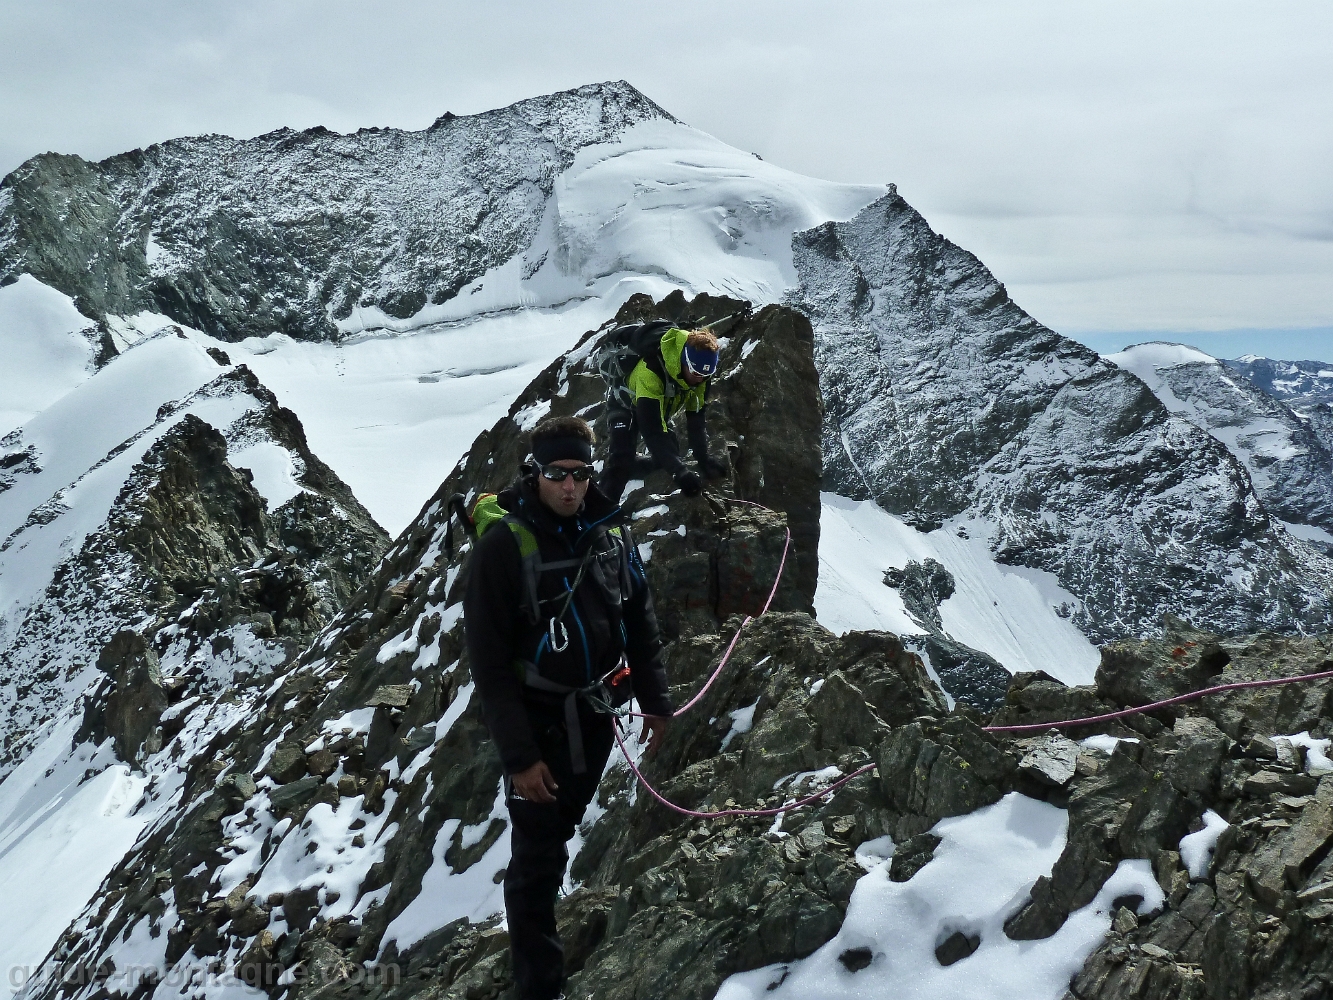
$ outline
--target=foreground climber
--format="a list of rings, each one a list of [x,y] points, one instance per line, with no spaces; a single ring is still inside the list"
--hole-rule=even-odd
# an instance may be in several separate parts
[[[593,430],[579,417],[558,417],[544,421],[531,433],[533,462],[524,464],[515,483],[497,497],[505,519],[482,532],[470,560],[464,608],[467,647],[484,717],[504,765],[511,826],[511,860],[505,876],[504,893],[515,978],[521,1000],[548,1000],[559,996],[563,983],[563,952],[553,911],[568,859],[566,845],[594,794],[613,745],[612,717],[597,704],[628,696],[620,667],[622,654],[630,665],[629,683],[647,717],[644,734],[654,751],[671,713],[658,628],[644,572],[619,509],[591,483]]]
[[[628,348],[640,358],[629,372],[625,385],[608,393],[606,417],[609,437],[609,455],[600,483],[602,492],[618,504],[635,467],[636,444],[640,432],[648,446],[654,467],[668,470],[686,495],[697,495],[702,487],[700,473],[687,468],[680,455],[678,439],[669,422],[678,412],[685,411],[689,442],[702,474],[709,478],[723,477],[728,472],[726,461],[710,456],[705,414],[709,379],[718,371],[719,343],[710,330],[684,331],[661,321],[645,324],[630,334]]]

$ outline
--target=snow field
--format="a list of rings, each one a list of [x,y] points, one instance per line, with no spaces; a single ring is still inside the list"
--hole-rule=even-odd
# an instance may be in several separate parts
[[[93,342],[85,332],[95,332],[96,324],[77,311],[72,299],[24,273],[14,283],[0,288],[0,393],[0,437],[6,434],[58,399],[89,376],[95,353]]]
[[[101,751],[85,744],[70,754],[70,742],[81,718],[72,714],[50,728],[46,739],[0,786],[0,898],[10,904],[0,908],[0,994],[22,987],[63,931],[78,914],[103,877],[134,843],[146,820],[133,814],[141,799],[147,780],[116,761],[108,746]],[[104,768],[88,781],[83,781],[86,770]]]
[[[1062,809],[1011,792],[998,802],[968,815],[942,820],[933,831],[943,838],[931,861],[910,880],[899,884],[889,880],[886,844],[857,855],[871,868],[856,884],[840,933],[806,959],[731,976],[716,994],[717,1000],[823,1000],[892,997],[896,1000],[1057,1000],[1110,927],[1112,900],[1126,894],[1142,895],[1141,914],[1162,905],[1163,896],[1146,861],[1123,861],[1090,905],[1073,913],[1052,937],[1034,941],[1012,941],[1003,934],[1003,922],[1025,903],[1036,878],[1049,873],[1064,847],[1068,819]],[[941,966],[935,956],[935,948],[955,932],[981,938],[975,953],[949,966]],[[838,959],[851,949],[869,949],[870,966],[852,974]]]
[[[814,602],[819,621],[834,632],[879,629],[906,636],[923,634],[925,630],[909,616],[897,591],[883,584],[884,570],[933,557],[953,575],[957,591],[939,606],[944,629],[955,640],[991,655],[1011,672],[1041,669],[1070,685],[1091,683],[1101,655],[1072,623],[1055,613],[1058,606],[1078,607],[1078,599],[1062,589],[1049,573],[995,563],[982,534],[988,526],[978,521],[961,521],[924,534],[869,501],[856,501],[824,492],[822,502],[818,584]]]

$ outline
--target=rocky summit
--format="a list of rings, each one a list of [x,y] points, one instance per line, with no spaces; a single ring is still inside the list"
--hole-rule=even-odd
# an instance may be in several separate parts
[[[922,216],[894,191],[844,223],[830,222],[794,237],[794,259],[801,283],[788,299],[813,321],[825,409],[825,487],[846,496],[873,498],[885,509],[925,529],[940,527],[986,538],[997,561],[1047,571],[1082,602],[1074,621],[1094,642],[1147,633],[1172,611],[1220,631],[1323,629],[1329,624],[1333,560],[1276,525],[1237,457],[1202,427],[1169,411],[1141,380],[1028,317],[978,259],[932,231]],[[1328,499],[1317,490],[1305,494],[1307,510],[1291,518],[1318,524]]]

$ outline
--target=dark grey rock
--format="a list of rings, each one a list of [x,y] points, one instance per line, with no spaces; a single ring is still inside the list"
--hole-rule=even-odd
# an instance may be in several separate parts
[[[935,957],[941,966],[950,966],[968,957],[975,952],[980,945],[981,939],[979,935],[969,935],[961,931],[955,931],[935,948]]]
[[[926,832],[911,838],[897,846],[890,863],[889,875],[891,880],[897,882],[909,881],[916,873],[933,859],[935,848],[942,842],[942,838],[932,833]]]

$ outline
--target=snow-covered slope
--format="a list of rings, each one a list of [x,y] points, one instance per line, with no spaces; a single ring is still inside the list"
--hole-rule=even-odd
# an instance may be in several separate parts
[[[624,82],[592,85],[463,118],[447,115],[423,132],[369,129],[345,137],[317,128],[299,134],[286,130],[244,141],[215,136],[180,139],[92,164],[55,154],[34,158],[3,180],[9,195],[0,205],[0,281],[27,272],[77,298],[84,311],[99,317],[152,310],[230,341],[279,331],[301,339],[320,339],[374,327],[416,325],[492,309],[596,295],[618,274],[655,274],[688,285],[706,274],[716,289],[770,301],[790,280],[789,234],[828,218],[844,218],[879,192],[799,178],[682,125]],[[720,254],[736,262],[720,271],[710,266]]]
[[[344,137],[318,130],[239,142],[218,137],[179,140],[87,168],[78,177],[110,176],[108,196],[124,208],[115,225],[137,229],[122,252],[136,259],[140,242],[153,248],[152,268],[123,288],[108,277],[96,295],[84,286],[93,278],[50,262],[86,251],[70,234],[24,229],[0,255],[0,270],[29,268],[55,287],[101,304],[119,349],[173,321],[195,325],[228,344],[220,344],[298,412],[313,445],[391,532],[404,527],[471,439],[500,416],[531,378],[586,330],[598,326],[635,292],[660,298],[674,289],[736,296],[758,304],[776,301],[795,283],[791,234],[829,219],[847,219],[885,188],[834,184],[786,171],[676,121],[625,84],[604,84],[530,101],[484,115],[443,120],[421,134],[370,130]],[[288,244],[305,232],[300,250],[273,254],[268,273],[237,278],[235,260],[200,248],[220,222]],[[34,160],[5,181],[25,191],[55,165]],[[172,290],[193,282],[214,290],[207,313]],[[528,190],[532,197],[494,202],[495,190]],[[458,204],[480,213],[465,226]]]
[[[790,300],[813,318],[825,406],[825,488],[853,498],[873,497],[883,508],[923,530],[962,524],[1004,563],[1046,571],[1081,602],[1072,620],[1095,641],[1153,630],[1168,611],[1220,630],[1328,628],[1333,562],[1275,524],[1242,464],[1210,434],[1166,409],[1138,378],[1044,327],[1021,310],[976,257],[942,239],[895,191],[845,223],[829,223],[796,236],[795,261],[802,285]]]
[[[0,435],[7,434],[91,375],[98,351],[94,343],[99,340],[95,322],[80,314],[69,297],[25,274],[9,285],[0,287]]]
[[[1010,672],[1042,670],[1068,684],[1091,684],[1100,653],[1069,620],[1081,602],[1061,588],[1050,574],[1023,567],[997,564],[984,539],[970,538],[963,523],[922,533],[870,501],[857,501],[825,493],[822,498],[819,588],[814,599],[819,620],[833,632],[878,629],[909,637],[927,632],[906,607],[898,591],[885,584],[884,571],[933,558],[954,577],[956,592],[938,605],[942,629],[952,639],[992,656]]]
[[[167,331],[122,354],[0,441],[5,477],[0,503],[0,774],[23,759],[39,726],[70,704],[96,678],[99,649],[120,629],[133,628],[156,637],[171,675],[212,672],[216,684],[231,683],[231,672],[269,669],[289,659],[304,628],[305,607],[331,601],[325,617],[345,598],[347,585],[379,555],[370,539],[382,535],[344,485],[308,450],[298,423],[247,370],[207,351],[182,331]],[[248,596],[219,596],[237,582],[227,574],[255,568],[249,593],[258,595],[269,570],[287,571],[269,550],[289,544],[313,575],[279,600],[295,630],[283,638],[272,631],[282,623],[238,624],[232,618],[261,611]],[[279,536],[329,516],[309,546]],[[345,566],[321,559],[317,552],[349,556]],[[225,643],[211,633],[231,629]],[[310,598],[295,595],[309,584]]]
[[[1306,422],[1285,404],[1217,360],[1190,347],[1160,342],[1133,346],[1106,359],[1135,374],[1147,384],[1167,409],[1208,431],[1245,466],[1256,492],[1268,510],[1290,525],[1294,534],[1333,543],[1333,459]]]

